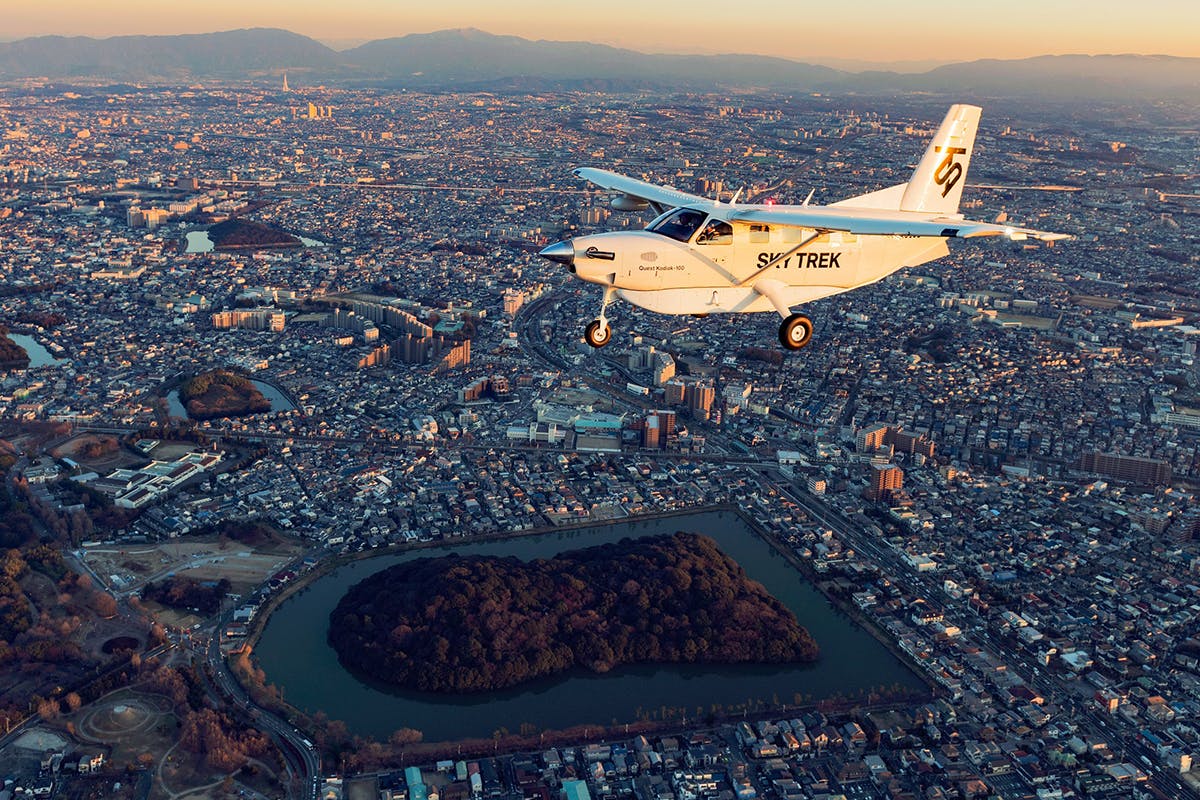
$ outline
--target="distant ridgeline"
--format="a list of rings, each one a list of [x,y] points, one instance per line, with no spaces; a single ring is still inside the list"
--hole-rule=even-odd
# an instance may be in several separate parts
[[[578,667],[601,673],[627,663],[786,663],[815,661],[819,647],[790,611],[706,537],[680,532],[670,536],[647,537],[567,552],[552,558],[526,562],[514,557],[457,556],[415,559],[384,569],[352,587],[331,614],[328,638],[345,666],[388,683],[429,692],[459,693],[495,690]]]
[[[199,80],[267,81],[286,93],[280,73],[290,68],[300,104],[306,100],[303,87],[321,84],[466,91],[643,91],[647,89],[717,91],[770,88],[791,92],[946,93],[952,96],[1051,97],[1074,104],[1081,100],[1113,99],[1161,101],[1166,98],[1195,99],[1200,59],[1155,55],[1058,55],[1009,60],[990,59],[948,64],[920,72],[891,72],[885,63],[859,73],[783,58],[755,55],[651,54],[589,42],[538,41],[468,29],[446,30],[371,41],[339,52],[313,39],[283,30],[261,28],[171,36],[118,36],[107,38],[44,36],[0,43],[0,80],[36,78],[64,81],[97,79],[174,85]],[[327,125],[329,115],[307,123]]]
[[[225,370],[213,370],[187,380],[180,388],[180,398],[191,418],[200,420],[239,416],[270,411],[271,403],[248,378]]]

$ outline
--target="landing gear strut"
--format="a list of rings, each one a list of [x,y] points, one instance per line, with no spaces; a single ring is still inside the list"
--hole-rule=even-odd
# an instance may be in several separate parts
[[[599,316],[586,326],[584,337],[586,342],[593,348],[600,348],[606,345],[611,341],[612,331],[605,314],[607,307],[615,296],[616,290],[610,287],[605,289]]]
[[[803,348],[811,341],[813,330],[812,322],[802,314],[790,314],[781,323],[779,331],[779,340],[786,349],[797,351]]]

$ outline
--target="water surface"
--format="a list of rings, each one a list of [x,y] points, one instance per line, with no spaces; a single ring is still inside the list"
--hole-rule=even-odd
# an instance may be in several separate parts
[[[186,233],[186,240],[185,253],[197,253],[212,252],[216,245],[211,239],[207,230],[195,230]],[[300,235],[296,235],[304,247],[324,247],[327,243]]]
[[[287,701],[311,713],[323,710],[329,717],[345,721],[352,732],[384,738],[399,727],[419,728],[427,741],[486,736],[503,727],[516,733],[525,722],[541,729],[561,729],[581,724],[609,724],[634,721],[647,712],[658,718],[664,708],[687,708],[689,720],[711,711],[714,703],[729,707],[744,703],[813,701],[838,695],[852,697],[880,687],[922,688],[922,682],[904,663],[828,601],[807,580],[732,512],[705,512],[667,519],[629,522],[574,531],[381,555],[341,566],[284,602],[269,619],[254,652],[269,681],[281,688]],[[684,530],[712,536],[727,554],[794,612],[818,642],[822,656],[816,664],[751,666],[664,665],[623,667],[601,676],[580,670],[497,692],[463,695],[439,695],[394,689],[355,675],[342,667],[326,638],[330,613],[349,587],[377,571],[412,558],[457,553],[537,558],[626,538],[669,533]]]
[[[294,410],[295,406],[282,392],[273,385],[257,380],[250,380],[271,404],[270,412]],[[171,416],[185,418],[189,417],[186,410],[179,397],[179,389],[170,391],[167,396],[168,412]]]
[[[25,350],[30,360],[29,367],[51,366],[60,363],[60,359],[55,359],[44,346],[31,336],[24,334],[9,333],[8,337]]]

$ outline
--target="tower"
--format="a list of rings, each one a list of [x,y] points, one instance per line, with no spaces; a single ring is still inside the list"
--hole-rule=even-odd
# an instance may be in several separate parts
[[[291,91],[288,84],[287,75],[284,71],[283,78],[283,84],[282,89],[285,94]]]
[[[870,465],[869,482],[866,493],[867,499],[876,500],[887,499],[893,491],[901,489],[903,485],[903,471],[899,468],[892,464],[874,464]]]

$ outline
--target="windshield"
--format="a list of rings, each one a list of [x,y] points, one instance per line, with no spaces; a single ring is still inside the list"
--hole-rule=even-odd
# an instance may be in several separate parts
[[[682,208],[669,213],[652,223],[648,230],[664,235],[682,242],[688,241],[705,220],[707,214],[692,209]]]

